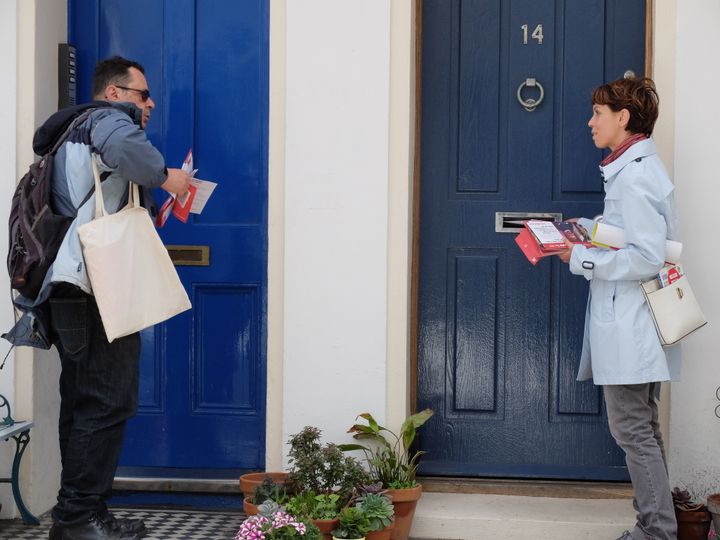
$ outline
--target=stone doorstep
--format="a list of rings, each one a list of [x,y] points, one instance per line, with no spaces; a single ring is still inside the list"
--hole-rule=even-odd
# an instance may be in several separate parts
[[[587,499],[464,493],[429,493],[425,492],[418,503],[411,533],[413,539],[454,540],[525,540],[529,538],[538,538],[546,540],[616,540],[624,530],[631,528],[636,519],[631,500],[626,498],[606,499]]]

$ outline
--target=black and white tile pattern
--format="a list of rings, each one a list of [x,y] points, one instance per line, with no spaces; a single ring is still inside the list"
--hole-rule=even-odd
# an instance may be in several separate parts
[[[245,515],[238,512],[220,512],[206,511],[154,509],[113,509],[113,513],[119,518],[139,518],[144,519],[148,532],[144,540],[233,540]],[[47,540],[49,529],[52,523],[49,513],[41,517],[41,522],[39,526],[27,526],[20,520],[0,520],[0,540]]]

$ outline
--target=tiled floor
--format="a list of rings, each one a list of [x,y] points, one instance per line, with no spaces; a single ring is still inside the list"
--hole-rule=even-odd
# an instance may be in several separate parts
[[[244,514],[240,513],[181,510],[133,509],[114,509],[113,513],[118,517],[125,517],[142,518],[145,522],[148,532],[144,540],[232,540],[239,529],[241,523],[244,518]],[[41,524],[37,526],[26,526],[19,520],[0,520],[0,540],[47,540],[51,521],[49,515],[41,516]]]

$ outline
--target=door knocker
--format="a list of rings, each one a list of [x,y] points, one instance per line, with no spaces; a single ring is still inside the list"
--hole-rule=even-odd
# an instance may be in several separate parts
[[[523,82],[521,83],[517,90],[517,98],[519,102],[527,112],[533,112],[540,104],[543,100],[544,96],[544,90],[542,85],[534,78],[528,78]],[[524,99],[522,96],[523,87],[537,87],[539,90],[539,95],[537,99],[530,98]]]

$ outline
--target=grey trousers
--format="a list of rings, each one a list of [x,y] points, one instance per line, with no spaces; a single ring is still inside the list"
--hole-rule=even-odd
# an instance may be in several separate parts
[[[660,383],[648,383],[631,385],[607,385],[603,387],[608,416],[610,431],[617,443],[625,452],[627,465],[634,491],[634,506],[637,512],[637,522],[632,532],[634,540],[677,540],[677,527],[667,470],[664,447],[658,421],[658,410],[654,392]]]

